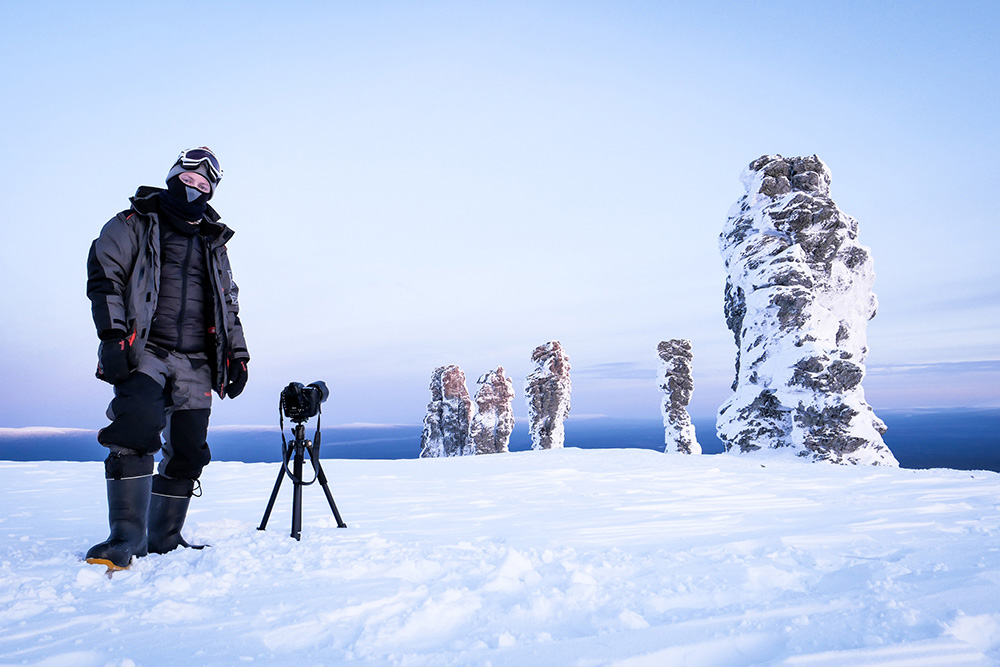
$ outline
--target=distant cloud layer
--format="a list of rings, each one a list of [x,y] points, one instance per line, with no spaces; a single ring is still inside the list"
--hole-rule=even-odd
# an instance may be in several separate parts
[[[636,362],[609,362],[590,366],[578,369],[574,368],[571,375],[575,378],[608,379],[645,379],[650,381],[651,385],[656,381],[656,368],[653,362],[648,365],[641,364]]]
[[[944,374],[951,375],[961,373],[997,373],[1000,380],[1000,360],[986,360],[981,361],[941,362],[922,364],[885,364],[868,367],[868,375],[915,374]]]

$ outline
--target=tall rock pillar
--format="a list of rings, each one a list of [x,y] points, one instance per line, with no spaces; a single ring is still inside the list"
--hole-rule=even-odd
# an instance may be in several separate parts
[[[658,386],[665,395],[662,401],[661,409],[665,431],[665,453],[701,454],[702,450],[697,440],[694,427],[687,409],[693,393],[692,353],[690,340],[672,339],[659,343],[657,350],[660,361],[658,380]]]
[[[480,386],[475,397],[475,410],[472,418],[470,432],[470,445],[477,455],[484,454],[508,452],[510,439],[515,423],[512,408],[514,393],[512,380],[505,375],[504,369],[502,366],[481,376],[477,382]]]
[[[536,347],[531,358],[536,364],[536,369],[527,376],[524,392],[528,409],[529,429],[533,449],[542,449],[563,448],[565,439],[564,422],[569,413],[571,388],[569,359],[558,340]]]
[[[472,408],[464,374],[458,366],[450,365],[436,368],[431,377],[430,388],[432,399],[428,405],[422,432],[420,457],[425,458],[458,456],[474,454],[474,450],[468,445]]]
[[[861,384],[867,352],[866,329],[877,308],[872,260],[869,250],[858,242],[858,222],[841,211],[830,197],[830,172],[818,156],[787,158],[768,154],[751,163],[741,176],[747,192],[732,208],[720,239],[720,250],[726,266],[725,315],[738,347],[734,393],[720,408],[716,429],[729,452],[780,451],[808,460],[848,464],[899,465],[881,437],[887,429],[866,402]]]

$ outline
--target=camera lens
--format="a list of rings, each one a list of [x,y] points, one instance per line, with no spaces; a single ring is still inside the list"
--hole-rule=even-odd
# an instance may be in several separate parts
[[[325,382],[321,381],[316,381],[308,385],[308,386],[315,389],[319,392],[320,397],[319,402],[322,403],[328,399],[329,395],[329,390]]]

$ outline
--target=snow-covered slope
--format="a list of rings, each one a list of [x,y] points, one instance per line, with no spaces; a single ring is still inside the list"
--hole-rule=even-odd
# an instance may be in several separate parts
[[[324,466],[348,529],[338,529],[319,487],[306,487],[302,542],[289,538],[290,483],[286,481],[266,533],[256,530],[277,472],[276,464],[213,463],[205,470],[203,498],[193,500],[187,537],[214,547],[150,556],[109,580],[100,568],[79,561],[89,546],[107,535],[101,463],[0,463],[0,664],[90,665],[247,664],[532,665],[981,665],[1000,664],[1000,477],[997,473],[817,465],[721,456],[670,457],[653,451],[564,449],[477,457],[386,461],[326,460]]]

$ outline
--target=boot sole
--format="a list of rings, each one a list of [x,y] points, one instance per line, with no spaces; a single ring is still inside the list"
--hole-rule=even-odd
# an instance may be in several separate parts
[[[97,558],[88,558],[85,559],[87,563],[95,565],[103,565],[107,567],[107,574],[109,579],[114,572],[119,571],[128,570],[131,564],[124,566],[120,566],[107,559]]]

